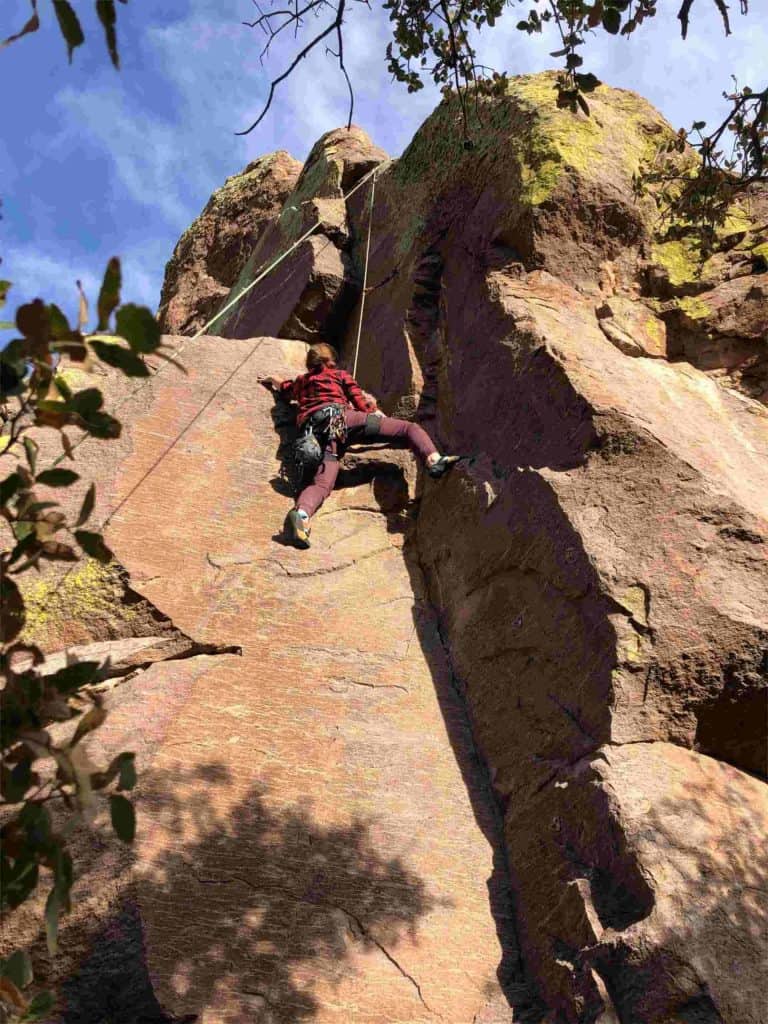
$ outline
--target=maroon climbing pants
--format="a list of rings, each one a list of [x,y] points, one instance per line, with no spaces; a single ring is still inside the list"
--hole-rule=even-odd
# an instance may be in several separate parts
[[[296,507],[303,510],[310,516],[314,514],[333,490],[339,471],[336,442],[333,442],[326,451],[324,460],[316,472],[313,481],[302,490],[296,502]],[[379,421],[379,433],[368,439],[373,443],[381,440],[406,442],[413,452],[424,460],[437,451],[436,447],[423,429],[415,423],[383,416]],[[367,416],[365,412],[347,409],[345,415],[349,441],[355,443],[365,441],[364,432]]]

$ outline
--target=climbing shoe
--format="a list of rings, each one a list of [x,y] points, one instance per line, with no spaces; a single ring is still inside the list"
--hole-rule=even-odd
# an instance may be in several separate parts
[[[442,455],[440,458],[427,467],[427,471],[430,477],[436,478],[440,478],[459,461],[463,458],[463,456],[453,455]]]
[[[296,509],[292,509],[287,515],[284,526],[284,532],[289,542],[298,548],[305,549],[310,548],[310,528],[308,522],[308,517],[304,516]]]

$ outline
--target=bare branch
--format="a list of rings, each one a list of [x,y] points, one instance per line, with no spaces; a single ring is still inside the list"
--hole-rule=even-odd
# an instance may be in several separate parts
[[[681,23],[681,34],[683,39],[687,38],[690,11],[693,4],[694,0],[684,0],[677,16]]]
[[[343,48],[343,39],[341,29],[341,21],[337,24],[338,55],[339,65],[346,81],[349,93],[350,101],[349,113],[348,118],[347,127],[348,131],[351,127],[354,108],[354,93],[350,79],[344,63]]]
[[[335,31],[339,31],[343,22],[346,0],[338,0],[335,18],[297,54],[289,66],[284,72],[271,82],[267,100],[263,109],[258,118],[246,129],[235,134],[239,136],[247,135],[259,125],[271,107],[277,87],[288,77],[298,65],[322,40]],[[326,4],[327,0],[315,0],[309,8]],[[342,69],[346,76],[346,71],[342,65]]]
[[[721,15],[724,25],[725,35],[727,36],[731,34],[731,32],[727,5],[724,0],[713,0],[714,3]]]

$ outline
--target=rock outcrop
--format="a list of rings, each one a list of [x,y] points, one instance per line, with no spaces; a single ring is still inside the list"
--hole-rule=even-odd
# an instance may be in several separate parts
[[[350,255],[352,240],[344,196],[372,169],[387,159],[386,153],[374,145],[360,128],[328,132],[314,146],[293,191],[252,252],[230,293],[233,298],[254,282],[258,275],[296,242],[316,223],[318,228],[261,282],[250,289],[244,299],[212,326],[212,332],[235,338],[248,338],[256,333],[310,341],[323,337],[335,341],[342,335],[349,310],[359,286],[359,278]]]
[[[556,108],[551,75],[514,79],[506,97],[481,101],[472,150],[463,147],[459,111],[449,97],[424,125],[400,160],[389,163],[358,128],[324,135],[243,268],[232,297],[317,220],[318,231],[218,323],[218,336],[174,343],[189,376],[168,365],[121,408],[129,428],[110,461],[85,455],[102,484],[102,513],[119,508],[108,533],[127,587],[192,644],[242,647],[242,657],[197,646],[185,658],[151,665],[114,690],[113,714],[99,741],[122,745],[157,708],[142,739],[144,830],[133,864],[98,860],[90,877],[112,878],[112,940],[98,943],[67,999],[81,1009],[90,979],[109,977],[113,1002],[199,1015],[202,1021],[498,1022],[522,1019],[550,1024],[763,1024],[766,983],[766,703],[768,672],[768,417],[766,407],[766,202],[758,192],[733,211],[711,252],[702,253],[693,234],[671,234],[651,192],[638,197],[634,182],[672,129],[635,95],[600,86],[590,98],[591,118]],[[378,165],[359,377],[390,412],[420,419],[445,448],[468,455],[446,480],[424,480],[408,454],[371,451],[348,454],[341,487],[315,520],[312,549],[301,553],[280,544],[279,525],[291,501],[278,476],[280,446],[289,428],[255,378],[298,373],[306,343],[322,334],[352,346],[356,333],[371,191],[341,197]],[[127,973],[120,943],[135,951]]]
[[[169,334],[194,334],[215,314],[237,279],[265,229],[272,224],[295,185],[303,165],[284,151],[278,151],[251,162],[241,173],[229,178],[213,195],[200,215],[180,239],[166,268],[158,315],[162,331]]]

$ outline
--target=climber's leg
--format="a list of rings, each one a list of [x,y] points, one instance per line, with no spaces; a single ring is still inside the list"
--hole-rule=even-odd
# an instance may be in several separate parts
[[[345,415],[348,429],[354,442],[369,440],[373,442],[380,440],[390,441],[395,440],[404,441],[416,455],[429,465],[440,457],[437,448],[423,428],[412,422],[390,417],[376,417],[377,434],[366,434],[366,424],[369,419],[369,414],[355,410],[347,410]]]
[[[463,456],[449,455],[441,455],[427,433],[418,424],[391,417],[377,417],[355,410],[347,410],[345,414],[348,429],[353,441],[400,440],[405,441],[413,452],[425,462],[428,474],[435,479],[441,477]]]
[[[296,508],[311,517],[320,507],[333,490],[338,476],[339,464],[335,441],[327,450],[323,461],[317,470],[311,483],[301,491],[296,501]]]

